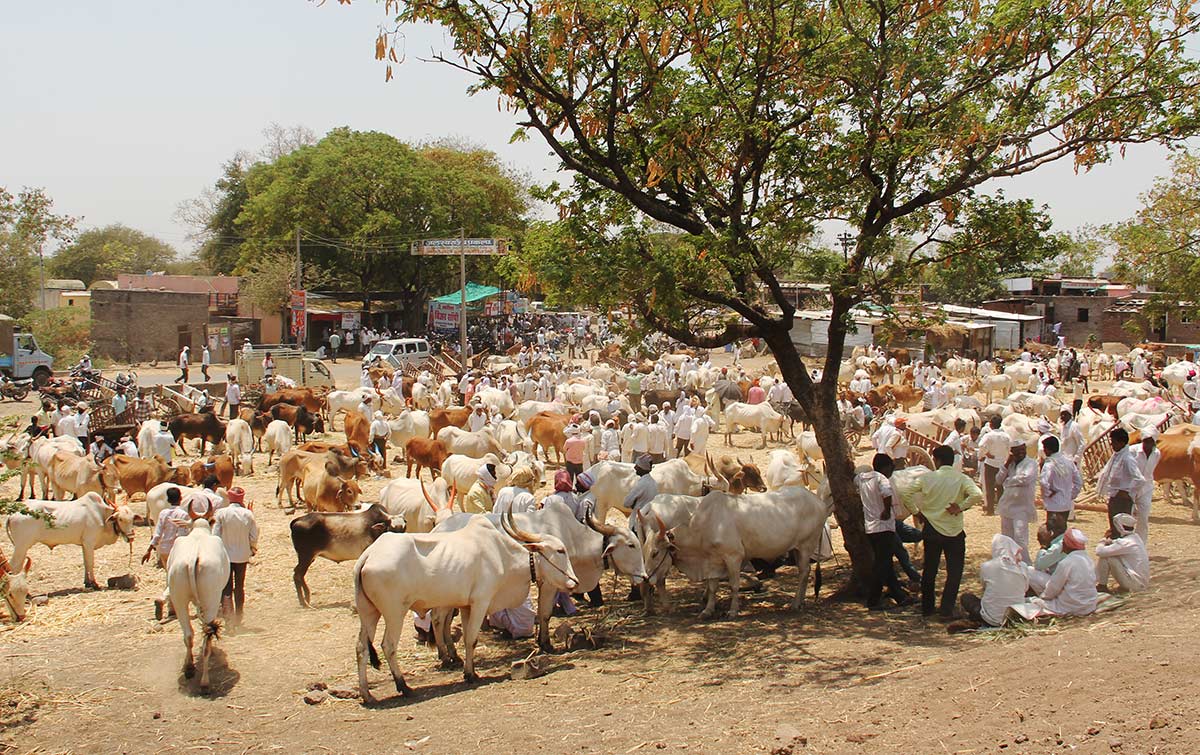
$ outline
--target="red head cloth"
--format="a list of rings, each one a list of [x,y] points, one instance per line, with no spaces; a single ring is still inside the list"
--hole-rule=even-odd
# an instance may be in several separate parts
[[[228,490],[227,493],[229,499],[231,503],[244,503],[245,493],[244,489],[239,487],[235,487]]]
[[[572,490],[572,485],[570,473],[565,470],[560,470],[555,474],[554,481],[554,488],[556,492],[563,492]]]

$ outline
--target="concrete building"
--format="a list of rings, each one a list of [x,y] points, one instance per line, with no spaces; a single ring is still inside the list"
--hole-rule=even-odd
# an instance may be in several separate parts
[[[54,309],[66,306],[64,296],[68,297],[79,292],[84,292],[87,288],[80,279],[46,279],[44,287],[39,290],[34,302],[37,309]]]
[[[207,294],[171,291],[94,289],[91,293],[91,337],[95,355],[122,361],[137,362],[174,360],[183,344],[190,346],[197,362],[204,342],[209,316],[209,298]]]
[[[184,293],[204,293],[208,298],[208,310],[210,317],[258,321],[256,343],[281,343],[283,321],[281,312],[267,312],[257,307],[240,293],[241,278],[236,276],[208,276],[149,274],[118,274],[117,287],[122,290],[148,290]]]

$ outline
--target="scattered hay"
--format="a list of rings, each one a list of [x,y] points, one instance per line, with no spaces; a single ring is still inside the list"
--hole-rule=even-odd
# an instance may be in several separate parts
[[[36,721],[39,712],[46,701],[47,689],[44,684],[25,679],[19,681],[11,679],[0,683],[0,730],[10,731],[16,727],[30,724]]]
[[[978,632],[979,639],[989,642],[1006,643],[1032,636],[1058,634],[1062,631],[1056,619],[1051,618],[1044,622],[1011,622],[1004,627]]]

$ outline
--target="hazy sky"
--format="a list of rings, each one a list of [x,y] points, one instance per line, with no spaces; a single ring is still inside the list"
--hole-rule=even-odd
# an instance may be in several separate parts
[[[178,203],[197,195],[218,177],[221,164],[239,149],[258,149],[267,124],[304,125],[321,134],[335,126],[384,131],[410,142],[453,134],[485,145],[539,181],[553,176],[556,163],[543,144],[535,140],[509,145],[515,118],[498,110],[494,95],[466,96],[467,77],[445,66],[416,59],[447,46],[443,33],[431,27],[407,30],[407,61],[396,68],[394,80],[384,84],[382,66],[373,58],[375,30],[383,17],[381,4],[363,0],[347,8],[329,0],[322,7],[304,0],[120,0],[56,0],[5,4],[0,31],[0,87],[5,115],[0,122],[0,187],[42,186],[54,197],[58,211],[83,217],[84,228],[121,222],[158,236],[187,252],[186,229],[173,218]],[[1003,184],[1009,196],[1029,196],[1048,205],[1061,230],[1122,219],[1137,209],[1137,196],[1167,169],[1163,151],[1154,147],[1129,148],[1127,159],[1076,177],[1068,161]]]

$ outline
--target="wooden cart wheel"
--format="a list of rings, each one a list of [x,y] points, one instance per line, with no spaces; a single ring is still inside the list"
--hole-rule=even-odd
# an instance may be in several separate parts
[[[157,409],[160,416],[164,419],[171,419],[179,415],[184,413],[181,407],[175,399],[170,397],[159,397],[157,401]]]
[[[860,430],[851,428],[846,428],[844,432],[846,439],[850,446],[851,450],[857,451],[862,441],[862,433]]]
[[[933,461],[930,453],[923,448],[916,446],[910,446],[906,455],[906,465],[911,467],[919,465],[924,466],[930,469],[934,469]]]

